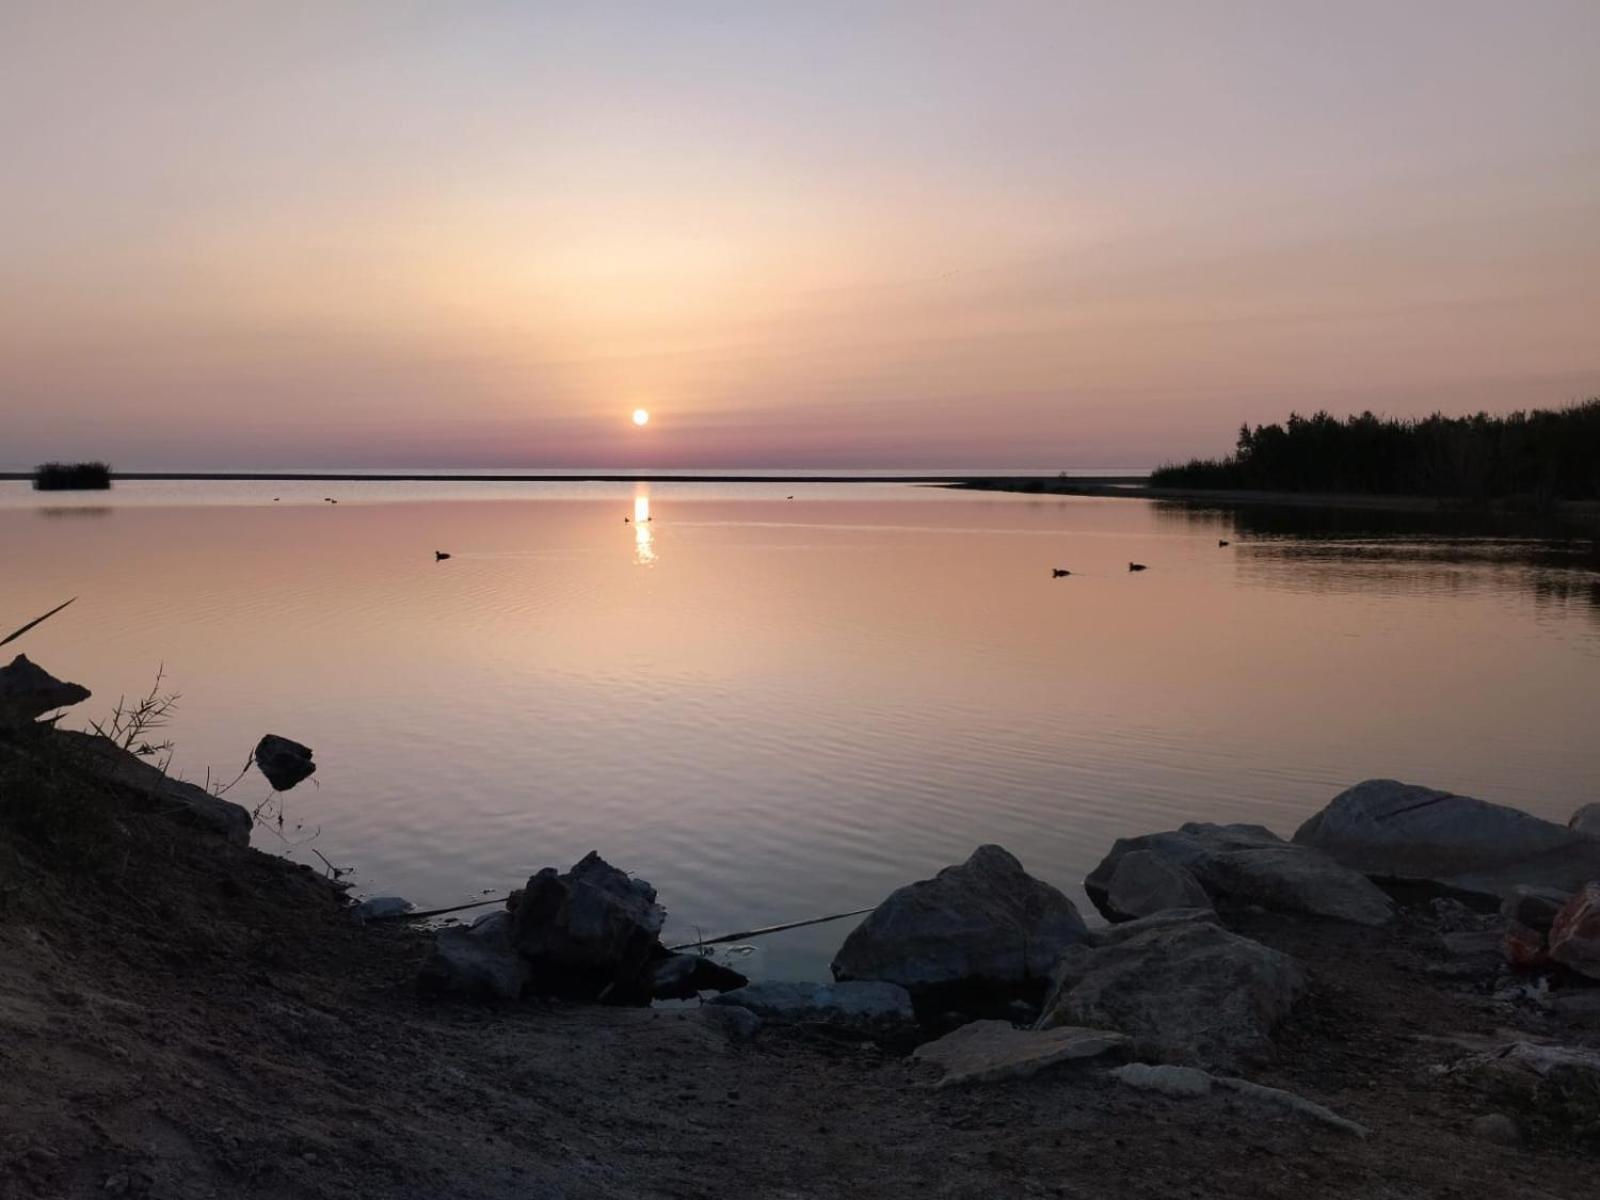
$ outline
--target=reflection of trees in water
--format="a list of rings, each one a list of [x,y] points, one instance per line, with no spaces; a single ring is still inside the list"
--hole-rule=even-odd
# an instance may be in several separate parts
[[[1208,507],[1156,501],[1158,520],[1234,542],[1238,569],[1244,578],[1270,586],[1317,591],[1373,592],[1414,595],[1523,591],[1541,605],[1565,608],[1581,606],[1600,621],[1600,543],[1591,532],[1522,515],[1423,511],[1415,512],[1258,506]]]

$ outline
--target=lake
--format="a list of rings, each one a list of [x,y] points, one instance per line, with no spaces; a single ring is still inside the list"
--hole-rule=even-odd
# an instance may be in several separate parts
[[[1600,792],[1600,582],[1593,544],[1440,515],[1197,508],[1148,501],[972,493],[900,484],[421,484],[123,483],[110,493],[39,496],[22,483],[0,483],[1,625],[8,629],[76,594],[77,603],[10,646],[96,693],[65,722],[78,727],[155,680],[179,692],[173,771],[193,780],[233,777],[264,732],[313,745],[320,772],[283,799],[295,857],[352,867],[360,894],[398,893],[430,908],[504,892],[544,865],[568,866],[591,849],[657,885],[674,941],[861,907],[994,841],[1089,910],[1079,885],[1116,838],[1202,820],[1259,822],[1286,836],[1346,785],[1380,775],[1461,791],[1561,820]],[[849,921],[760,939],[742,969],[769,977],[820,978]],[[253,807],[269,790],[253,771],[228,796]],[[258,847],[284,850],[270,829],[256,832]]]

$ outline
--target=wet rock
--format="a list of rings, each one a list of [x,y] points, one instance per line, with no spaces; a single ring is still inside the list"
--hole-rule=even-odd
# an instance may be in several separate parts
[[[752,1040],[762,1027],[762,1019],[749,1009],[738,1005],[722,1004],[706,1004],[699,1010],[702,1018],[706,1023],[723,1030],[733,1042],[746,1042]]]
[[[1086,926],[1072,902],[1057,889],[1027,874],[1016,858],[997,845],[980,846],[964,864],[943,869],[933,878],[898,888],[849,935],[831,965],[836,980],[879,980],[894,983],[917,995],[960,991],[998,993],[1041,988],[1062,951],[1084,939]]]
[[[652,996],[658,999],[687,999],[703,991],[725,992],[745,986],[749,981],[746,976],[717,962],[709,956],[695,953],[675,953],[655,961],[650,968]]]
[[[1554,919],[1548,938],[1550,958],[1589,978],[1600,980],[1600,882],[1589,882],[1568,901]]]
[[[1574,812],[1568,823],[1568,827],[1576,832],[1600,838],[1600,802],[1594,802],[1582,806]]]
[[[1135,850],[1124,854],[1118,859],[1110,875],[1102,908],[1110,919],[1120,921],[1131,920],[1164,910],[1211,907],[1211,902],[1203,887],[1189,870],[1152,850]]]
[[[1500,942],[1501,955],[1508,964],[1519,969],[1541,969],[1549,966],[1551,961],[1545,933],[1515,920],[1511,920],[1506,923]]]
[[[1305,992],[1304,970],[1290,957],[1200,919],[1158,923],[1109,944],[1073,946],[1060,959],[1038,1028],[1074,1025],[1113,1029],[1132,1036],[1137,1056],[1172,1064],[1230,1069],[1271,1056],[1270,1034]]]
[[[1027,1077],[1063,1062],[1084,1060],[1126,1050],[1131,1040],[1121,1033],[1067,1026],[1042,1031],[1019,1029],[1004,1020],[985,1020],[968,1023],[936,1040],[916,1048],[911,1057],[937,1065],[945,1071],[937,1086],[942,1087]]]
[[[268,734],[261,738],[254,750],[253,757],[257,766],[276,791],[287,791],[315,773],[317,768],[312,759],[313,752],[309,747],[278,735]]]
[[[409,900],[396,896],[380,896],[366,899],[355,905],[351,910],[353,918],[360,922],[375,920],[392,919],[413,911],[415,906]]]
[[[548,867],[530,878],[512,915],[511,941],[532,966],[540,988],[559,995],[624,1003],[647,1003],[652,990],[647,965],[661,955],[659,933],[666,914],[649,882],[632,878],[592,852],[564,875]]]
[[[1359,873],[1314,850],[1286,842],[1259,825],[1189,823],[1177,830],[1117,841],[1108,855],[1085,880],[1086,893],[1109,920],[1126,920],[1130,914],[1112,900],[1112,887],[1125,859],[1134,854],[1151,854],[1194,877],[1208,895],[1241,904],[1254,904],[1270,911],[1311,915],[1376,926],[1393,919],[1393,901]]]
[[[1521,1142],[1521,1133],[1512,1118],[1500,1113],[1492,1113],[1475,1118],[1471,1125],[1472,1134],[1480,1139],[1513,1146]]]
[[[1486,898],[1504,899],[1522,885],[1571,891],[1600,875],[1600,840],[1509,807],[1392,780],[1369,780],[1345,791],[1298,829],[1294,843],[1320,849],[1342,864],[1376,878],[1428,884]]]
[[[849,981],[830,984],[810,982],[761,981],[710,998],[706,1004],[742,1007],[765,1019],[794,1022],[814,1022],[873,1027],[909,1023],[915,1019],[909,993],[899,985],[878,981]]]
[[[170,819],[216,834],[237,845],[248,845],[253,821],[248,810],[190,783],[170,777],[162,770],[101,736],[58,729],[53,736],[68,753],[75,755],[84,766],[108,782],[135,795],[141,803]]]
[[[505,913],[492,913],[470,927],[452,926],[440,930],[436,936],[433,950],[419,971],[418,986],[424,993],[456,995],[474,999],[515,999],[521,996],[531,979],[528,965],[512,946],[510,939],[510,916]]]
[[[29,725],[48,712],[80,703],[92,694],[79,684],[61,681],[20,653],[7,665],[0,669],[0,730],[21,728]]]

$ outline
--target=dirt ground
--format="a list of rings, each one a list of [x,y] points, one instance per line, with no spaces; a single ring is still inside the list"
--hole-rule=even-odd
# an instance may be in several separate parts
[[[412,984],[428,938],[401,925],[355,926],[328,885],[310,872],[140,813],[120,817],[112,835],[73,861],[0,828],[0,1197],[546,1198],[739,1196],[762,1200],[886,1197],[1440,1197],[1593,1198],[1600,1153],[1538,1126],[1522,1145],[1506,1146],[1472,1134],[1472,1118],[1495,1109],[1489,1096],[1429,1070],[1463,1053],[1434,1039],[1515,1029],[1594,1044],[1597,1034],[1492,998],[1493,973],[1445,955],[1434,910],[1422,905],[1389,932],[1246,913],[1229,924],[1306,962],[1313,991],[1281,1034],[1279,1060],[1253,1077],[1301,1093],[1373,1129],[1363,1141],[1226,1092],[1186,1101],[1133,1091],[1109,1081],[1101,1067],[1067,1065],[1031,1079],[961,1090],[931,1090],[929,1068],[869,1043],[820,1029],[767,1027],[751,1042],[736,1042],[701,1011],[602,1008],[532,1002],[495,1008],[421,998]]]

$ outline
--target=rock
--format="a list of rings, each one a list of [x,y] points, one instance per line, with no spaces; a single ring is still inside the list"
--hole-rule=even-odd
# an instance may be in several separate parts
[[[1568,827],[1573,831],[1595,837],[1600,837],[1600,802],[1594,802],[1582,806],[1574,812],[1568,823]]]
[[[1292,958],[1205,921],[1185,920],[1154,925],[1108,945],[1070,947],[1057,967],[1038,1028],[1077,1025],[1118,1030],[1134,1038],[1136,1055],[1166,1063],[1234,1069],[1242,1062],[1267,1058],[1271,1052],[1270,1034],[1305,991],[1304,971]]]
[[[708,990],[724,992],[745,986],[750,981],[743,975],[717,962],[709,956],[696,953],[675,953],[654,962],[650,968],[652,997],[660,999],[686,999]]]
[[[1517,886],[1504,899],[1500,909],[1502,917],[1547,934],[1561,909],[1571,898],[1572,892],[1558,889]]]
[[[1211,907],[1211,902],[1205,890],[1191,872],[1152,850],[1134,850],[1121,855],[1110,874],[1102,909],[1111,920],[1123,921],[1135,919],[1165,910]]]
[[[1215,1087],[1233,1091],[1255,1100],[1282,1107],[1357,1137],[1366,1137],[1370,1132],[1366,1127],[1342,1117],[1323,1106],[1287,1090],[1268,1087],[1233,1077],[1212,1075],[1202,1070],[1170,1065],[1154,1066],[1135,1062],[1113,1070],[1111,1074],[1121,1083],[1143,1090],[1148,1090],[1179,1098],[1192,1098],[1206,1095]]]
[[[1548,967],[1551,962],[1545,933],[1511,919],[1506,925],[1501,938],[1500,947],[1502,956],[1509,965],[1521,969],[1540,969]]]
[[[300,743],[269,733],[261,738],[254,750],[253,757],[257,766],[276,791],[287,791],[316,772],[316,765],[312,760],[312,750]]]
[[[1515,1041],[1472,1055],[1441,1069],[1445,1074],[1472,1079],[1484,1086],[1500,1104],[1512,1106],[1521,1122],[1544,1126],[1576,1140],[1595,1140],[1600,1126],[1600,1051],[1583,1047]]]
[[[1113,901],[1111,890],[1126,857],[1149,853],[1194,878],[1209,896],[1279,912],[1313,915],[1378,927],[1393,918],[1393,902],[1367,879],[1316,851],[1287,843],[1261,826],[1188,823],[1177,830],[1117,841],[1108,855],[1085,880],[1084,886],[1094,904],[1113,922],[1134,915]]]
[[[169,818],[218,835],[236,845],[248,845],[253,821],[250,812],[239,805],[213,795],[196,785],[170,777],[164,771],[101,736],[74,731],[56,730],[53,736],[67,752],[74,754],[85,767],[107,781],[134,794],[144,803]]]
[[[564,996],[628,1003],[646,1003],[651,995],[647,965],[661,954],[659,935],[665,916],[651,884],[628,876],[592,852],[564,875],[549,867],[530,877],[512,917],[511,941],[533,967],[539,987]]]
[[[936,1086],[941,1087],[1027,1077],[1063,1062],[1090,1059],[1127,1048],[1131,1040],[1120,1033],[1066,1026],[1043,1031],[1020,1029],[1003,1020],[982,1020],[969,1023],[934,1041],[926,1043],[915,1050],[911,1057],[940,1066],[945,1073]]]
[[[737,1005],[719,1004],[705,1004],[699,1010],[704,1021],[712,1026],[722,1029],[733,1042],[744,1042],[752,1040],[761,1029],[762,1019],[749,1009]]]
[[[530,968],[510,942],[510,919],[507,913],[493,913],[469,927],[451,926],[440,930],[436,936],[433,950],[419,971],[418,986],[425,993],[457,995],[475,999],[515,999],[521,996],[530,981]]]
[[[360,922],[377,919],[390,919],[401,916],[414,910],[414,905],[409,901],[399,896],[380,896],[366,899],[356,904],[351,910],[353,918]]]
[[[1028,875],[1016,858],[997,845],[981,845],[964,864],[943,869],[935,877],[898,888],[849,935],[831,964],[836,980],[879,980],[894,983],[917,995],[1039,991],[1062,951],[1084,939],[1086,926],[1072,902],[1057,889]]]
[[[1428,884],[1486,898],[1504,899],[1520,885],[1571,891],[1600,876],[1600,840],[1512,808],[1392,780],[1369,780],[1345,791],[1298,829],[1294,843],[1319,849],[1346,866],[1381,879]]]
[[[1475,1118],[1471,1124],[1471,1130],[1474,1136],[1484,1140],[1510,1145],[1518,1144],[1521,1140],[1521,1134],[1515,1123],[1506,1115],[1499,1113],[1492,1113]]]
[[[1568,901],[1555,918],[1548,937],[1550,958],[1589,978],[1600,980],[1600,882],[1589,882]]]
[[[1087,945],[1096,947],[1113,946],[1140,936],[1153,929],[1196,923],[1219,925],[1221,921],[1213,908],[1201,908],[1164,910],[1139,919],[1091,930],[1086,940]]]
[[[707,1004],[743,1007],[763,1018],[791,1022],[818,1022],[858,1026],[878,1026],[908,1023],[916,1019],[909,993],[899,985],[878,981],[851,981],[832,983],[769,981],[758,982],[709,998]]]
[[[6,666],[0,669],[0,729],[16,729],[29,725],[48,712],[80,703],[92,694],[79,684],[61,681],[20,653]]]

